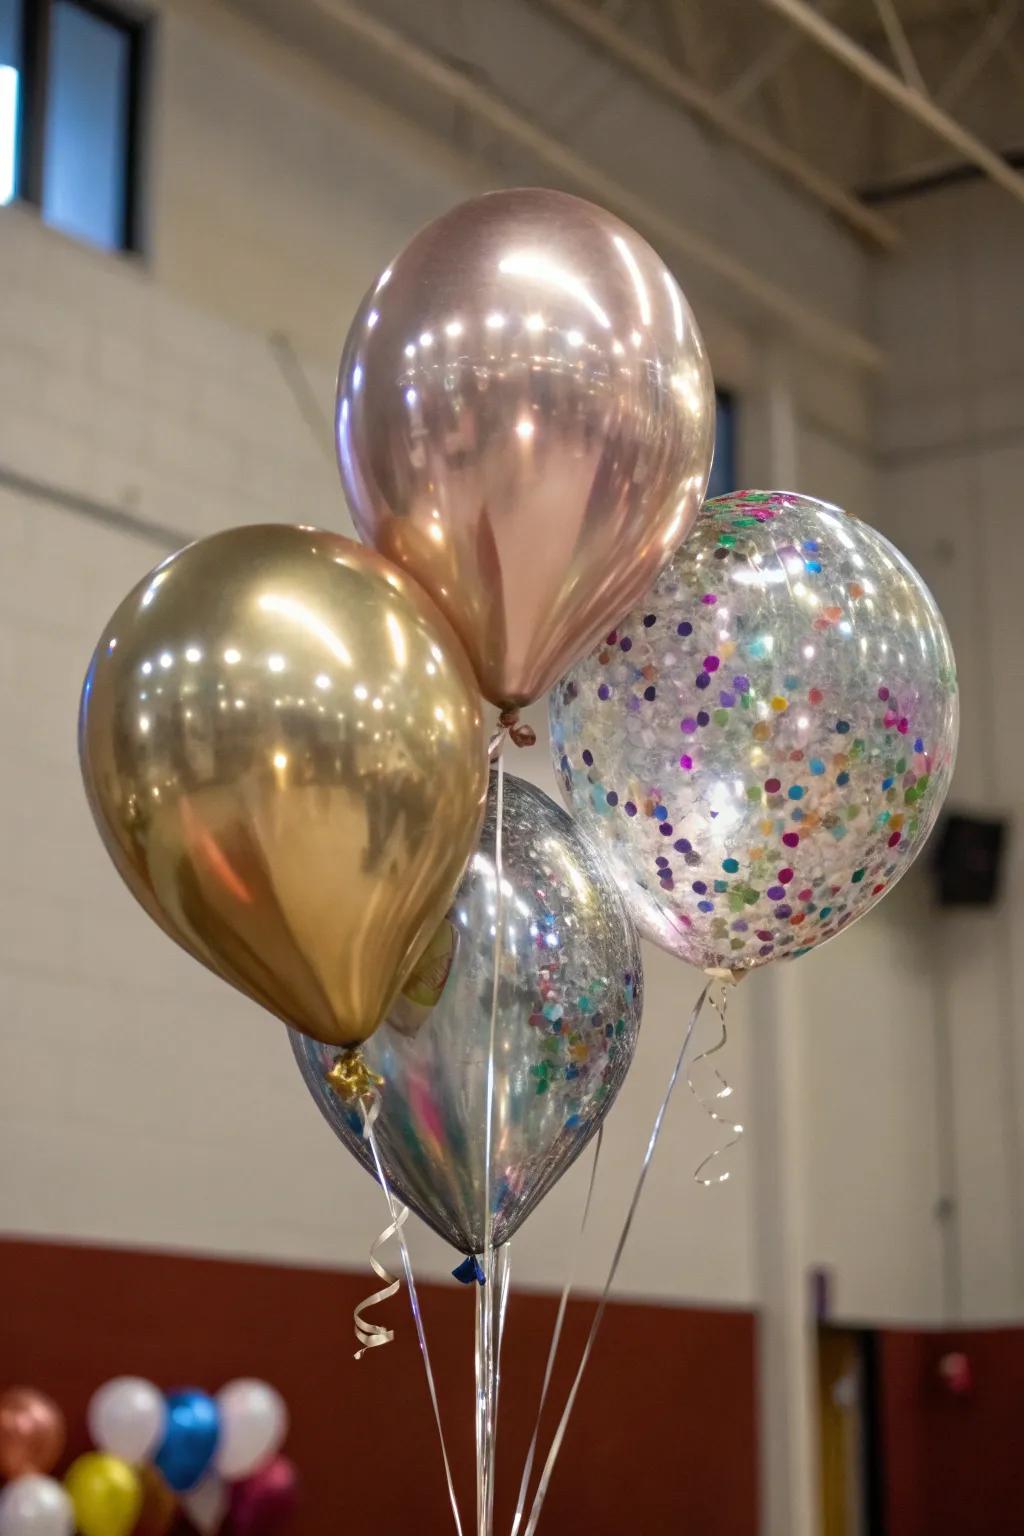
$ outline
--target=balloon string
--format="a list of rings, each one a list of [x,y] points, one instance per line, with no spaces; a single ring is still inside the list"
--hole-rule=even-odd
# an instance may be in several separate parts
[[[667,1110],[685,1061],[693,1033],[712,984],[710,980],[702,990],[691,1012],[680,1050],[655,1119],[625,1220],[587,1338],[576,1374],[553,1438],[531,1509],[524,1536],[534,1536],[555,1464],[560,1451],[582,1379],[607,1307],[610,1293],[629,1235]]]
[[[498,1406],[500,1387],[500,1360],[510,1281],[510,1243],[505,1243],[494,1250],[494,1262],[484,1285],[477,1290],[476,1324],[478,1457],[482,1455],[482,1503],[478,1528],[491,1536],[493,1529],[494,1477]],[[489,1344],[484,1330],[488,1320],[491,1331]],[[492,1293],[488,1313],[488,1288]],[[494,1295],[498,1298],[495,1312]]]
[[[397,1236],[413,1316],[441,1450],[449,1497],[457,1536],[463,1536],[461,1520],[443,1428],[437,1393],[411,1259],[403,1228],[409,1213],[407,1208],[398,1206],[385,1174],[374,1126],[380,1111],[380,1096],[376,1091],[360,1101],[364,1125],[363,1134],[369,1145],[378,1179],[386,1198],[393,1222],[371,1248],[370,1261],[379,1277],[393,1282],[386,1291],[370,1298],[356,1309],[358,1334],[360,1325],[359,1314],[363,1308],[394,1295],[399,1288],[399,1281],[386,1274],[375,1262],[374,1251],[392,1235]],[[394,1335],[392,1330],[384,1330],[388,1337],[375,1340],[377,1344],[390,1342]],[[363,1348],[374,1347],[374,1343],[367,1342]],[[363,1323],[363,1328],[376,1326]],[[360,1350],[356,1359],[365,1351]]]
[[[507,1241],[499,1252],[499,1257],[503,1259],[501,1278],[498,1324],[498,1366],[500,1375],[500,1355],[503,1343],[504,1331],[510,1286],[511,1268],[511,1242]]]
[[[538,1443],[543,1413],[558,1351],[569,1298],[574,1283],[592,1200],[603,1140],[603,1123],[598,1129],[590,1175],[581,1221],[576,1236],[567,1275],[561,1294],[547,1359],[535,1424],[522,1476],[511,1535],[517,1536],[525,1512],[527,1495]]]
[[[733,1121],[731,1115],[722,1112],[726,1100],[731,1098],[733,1091],[727,1079],[717,1067],[711,1067],[717,1085],[710,1098],[700,1092],[694,1081],[694,1075],[701,1064],[726,1048],[728,1041],[726,1018],[728,1003],[728,982],[717,983],[712,981],[709,992],[709,1000],[720,1021],[720,1035],[715,1043],[695,1058],[687,1076],[688,1088],[707,1116],[730,1133],[730,1138],[703,1158],[693,1173],[694,1181],[706,1188],[730,1179],[730,1169],[714,1174],[709,1172],[713,1165],[739,1143],[744,1134],[744,1126]]]
[[[489,1536],[495,1453],[495,1430],[494,1419],[497,1367],[494,1326],[493,1161],[493,1136],[496,1038],[504,922],[503,857],[504,763],[502,748],[507,727],[502,716],[496,755],[495,838],[494,863],[495,883],[493,973],[486,1079],[484,1202],[484,1281],[479,1307],[480,1327],[477,1384],[477,1506],[478,1536]]]

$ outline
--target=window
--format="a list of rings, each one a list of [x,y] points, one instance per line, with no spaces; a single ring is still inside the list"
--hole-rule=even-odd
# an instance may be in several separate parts
[[[0,0],[0,206],[10,202],[16,191],[20,62],[21,54],[21,0]]]
[[[707,491],[707,498],[717,497],[737,489],[735,457],[735,409],[733,399],[729,394],[719,391],[716,395],[716,438],[713,464]]]
[[[139,249],[135,172],[144,31],[140,21],[97,0],[0,0],[0,204],[16,196],[38,205],[45,221],[70,235],[106,249]]]

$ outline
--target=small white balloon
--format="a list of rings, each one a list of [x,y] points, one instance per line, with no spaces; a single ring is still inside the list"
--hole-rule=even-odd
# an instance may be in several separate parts
[[[134,1465],[148,1460],[162,1441],[166,1427],[166,1404],[163,1394],[150,1382],[141,1378],[126,1376],[109,1380],[95,1392],[88,1405],[87,1420],[90,1434],[95,1446]]]
[[[195,1487],[179,1495],[179,1501],[190,1521],[203,1536],[215,1536],[226,1514],[229,1501],[229,1491],[227,1481],[214,1471],[206,1474]]]
[[[0,1536],[73,1536],[74,1518],[72,1502],[64,1487],[54,1479],[43,1475],[31,1474],[21,1477],[7,1484],[0,1495]]]
[[[287,1408],[280,1394],[266,1382],[253,1379],[237,1379],[227,1384],[216,1396],[220,1417],[220,1433],[214,1463],[216,1471],[231,1482],[250,1476],[274,1457],[284,1441],[288,1425]]]

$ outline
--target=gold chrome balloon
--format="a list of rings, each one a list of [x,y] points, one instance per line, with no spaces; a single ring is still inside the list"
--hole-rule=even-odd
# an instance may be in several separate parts
[[[444,611],[464,642],[485,697],[502,708],[516,708],[539,696],[643,595],[686,534],[701,504],[711,464],[714,428],[714,386],[700,333],[677,281],[647,242],[613,215],[579,198],[542,188],[491,193],[458,206],[422,230],[378,280],[351,327],[340,369],[336,426],[340,472],[361,538],[416,577]]]
[[[129,889],[166,932],[205,965],[291,1025],[328,1044],[351,1045],[371,1035],[444,915],[478,835],[488,777],[479,702],[468,660],[445,620],[417,585],[374,553],[335,535],[307,528],[266,525],[233,529],[190,546],[158,566],[121,604],[99,642],[86,679],[80,713],[80,756],[90,805],[107,849]]]

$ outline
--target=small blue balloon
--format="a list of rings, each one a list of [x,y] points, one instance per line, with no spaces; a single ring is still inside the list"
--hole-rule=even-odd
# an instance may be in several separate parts
[[[167,1427],[163,1441],[154,1459],[155,1465],[171,1488],[177,1492],[187,1491],[199,1482],[212,1460],[217,1446],[219,1431],[219,1412],[214,1400],[200,1389],[186,1388],[167,1394]]]

